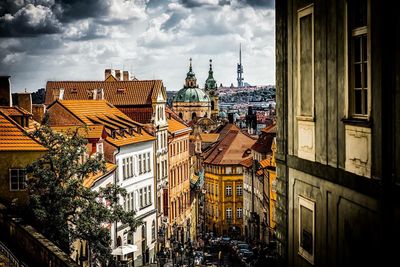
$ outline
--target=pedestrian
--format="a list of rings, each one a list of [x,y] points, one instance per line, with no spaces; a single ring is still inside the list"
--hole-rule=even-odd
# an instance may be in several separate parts
[[[219,264],[220,267],[222,267],[224,263],[222,251],[220,250],[218,254]]]

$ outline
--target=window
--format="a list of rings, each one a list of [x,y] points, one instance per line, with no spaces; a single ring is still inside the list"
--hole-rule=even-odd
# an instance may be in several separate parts
[[[348,2],[348,48],[349,58],[348,56],[349,64],[349,111],[351,117],[365,118],[369,112],[369,85],[370,69],[368,60],[369,56],[368,33],[368,0],[353,0]]]
[[[133,177],[135,172],[134,169],[134,159],[132,155],[130,158],[130,163],[131,173],[131,177]]]
[[[135,209],[134,204],[135,203],[134,199],[134,195],[133,191],[130,195],[131,206],[131,210],[134,210]]]
[[[103,147],[103,143],[97,143],[96,146],[96,152],[99,153],[103,154],[104,152]]]
[[[142,174],[142,157],[141,153],[138,157],[139,167],[139,174]]]
[[[218,205],[216,208],[216,218],[218,218],[219,214]]]
[[[232,194],[232,186],[228,185],[230,186],[226,186],[226,196],[231,196]]]
[[[147,190],[148,194],[147,198],[148,196],[148,203],[150,206],[152,202],[151,195],[151,186],[148,186],[148,192]]]
[[[298,11],[297,28],[297,60],[298,98],[298,115],[302,117],[314,117],[314,28],[313,5],[306,6]]]
[[[142,155],[143,159],[142,157],[143,163],[143,173],[146,173],[147,172],[146,159],[146,154],[144,154]]]
[[[232,209],[231,208],[227,208],[226,211],[226,217],[227,219],[231,219],[232,217]]]
[[[216,184],[216,186],[215,195],[218,196],[218,184]]]
[[[242,187],[243,186],[239,185],[236,187],[237,193],[236,191],[237,195],[238,196],[242,196]]]
[[[315,203],[309,200],[299,196],[299,229],[299,255],[300,255],[312,264],[314,264],[314,254],[315,232],[314,234],[315,228],[315,214],[314,216],[315,208]]]
[[[242,218],[242,214],[243,212],[242,208],[237,208],[237,212],[236,216],[238,219]]]
[[[26,170],[24,169],[11,169],[9,170],[10,174],[10,191],[26,190]]]
[[[127,177],[127,165],[125,157],[122,161],[123,161],[122,165],[123,173],[123,179],[124,181]]]
[[[151,165],[150,152],[148,152],[147,155],[147,164],[148,168],[147,171],[150,172],[151,170]]]
[[[143,202],[143,189],[140,189],[139,192],[139,202],[140,208],[143,208],[144,207]]]
[[[155,219],[154,221],[153,219],[152,224],[152,236],[151,234],[152,238],[152,241],[155,241],[156,235],[156,234]]]
[[[144,190],[144,206],[147,206],[148,205],[147,200],[147,187],[145,187]]]

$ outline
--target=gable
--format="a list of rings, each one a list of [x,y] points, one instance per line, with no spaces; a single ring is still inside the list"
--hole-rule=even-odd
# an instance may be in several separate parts
[[[57,101],[58,102],[54,102],[51,106],[50,105],[47,111],[48,117],[48,121],[49,125],[55,126],[76,125],[81,125],[84,123],[81,121],[70,112]]]

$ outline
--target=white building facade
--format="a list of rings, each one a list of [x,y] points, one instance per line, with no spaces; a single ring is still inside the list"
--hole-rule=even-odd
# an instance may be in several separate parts
[[[156,208],[155,201],[154,156],[154,141],[148,141],[128,145],[120,147],[119,151],[115,156],[118,167],[116,171],[116,184],[128,191],[126,197],[120,199],[120,204],[124,207],[125,211],[135,211],[135,218],[141,221],[141,225],[136,228],[133,233],[129,226],[118,223],[112,232],[115,237],[116,242],[114,247],[121,245],[130,244],[135,245],[138,249],[132,254],[125,255],[122,259],[129,259],[134,260],[134,266],[141,266],[155,261],[156,229]]]

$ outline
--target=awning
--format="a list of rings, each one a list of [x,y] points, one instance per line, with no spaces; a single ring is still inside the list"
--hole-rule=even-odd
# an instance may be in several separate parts
[[[113,250],[111,254],[117,256],[117,255],[121,255],[122,256],[133,252],[138,251],[138,249],[136,245],[128,244],[117,247]]]

